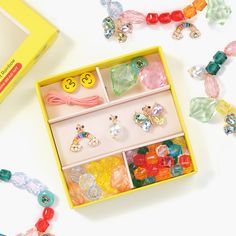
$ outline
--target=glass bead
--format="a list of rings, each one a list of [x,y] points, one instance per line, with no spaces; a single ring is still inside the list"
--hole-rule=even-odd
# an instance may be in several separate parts
[[[100,0],[101,4],[104,6],[106,6],[110,4],[112,0]]]
[[[82,190],[86,190],[90,188],[92,186],[96,185],[96,181],[94,176],[92,174],[88,174],[86,173],[82,175],[81,175],[79,179],[79,183],[80,187]]]
[[[134,175],[137,180],[144,180],[147,176],[147,170],[145,168],[139,167],[136,169],[135,168]]]
[[[160,157],[164,157],[169,155],[169,149],[167,145],[161,145],[156,148],[156,152],[159,158]]]
[[[192,172],[193,170],[193,166],[191,163],[190,166],[186,168],[183,169],[183,174],[188,174]]]
[[[136,188],[141,187],[144,185],[144,180],[138,180],[134,178],[132,180],[134,187],[138,187]]]
[[[206,78],[204,82],[205,90],[206,94],[210,97],[213,98],[217,98],[219,96],[220,90],[219,85],[216,78],[215,79],[212,75],[208,74],[207,76],[206,74]]]
[[[134,70],[137,75],[141,69],[148,65],[148,61],[143,57],[138,57],[131,60],[131,66],[133,70]]]
[[[3,169],[1,169],[0,172],[0,180],[4,181],[5,182],[9,182],[11,178],[12,174],[11,175],[11,171]]]
[[[230,135],[231,134],[236,133],[236,127],[228,125],[227,124],[224,128],[224,131],[226,135]]]
[[[138,167],[145,167],[146,165],[146,163],[145,154],[138,154],[133,157],[134,165]]]
[[[152,176],[149,177],[148,176],[145,180],[144,178],[144,185],[147,185],[152,184],[156,182],[156,178]]]
[[[174,158],[170,156],[166,156],[168,157],[163,157],[162,159],[163,167],[169,167],[169,168],[173,166],[175,162]]]
[[[184,20],[184,15],[182,11],[180,10],[175,10],[177,11],[173,11],[171,14],[171,19],[176,22],[178,22]]]
[[[156,13],[148,13],[146,17],[146,23],[149,24],[154,24],[158,23],[158,14]]]
[[[137,154],[137,150],[130,150],[126,152],[125,155],[128,163],[132,163],[133,161],[133,157]]]
[[[191,166],[191,159],[189,155],[182,155],[178,157],[178,161],[180,165],[184,168],[187,168]]]
[[[216,107],[216,111],[225,116],[229,113],[232,108],[232,106],[230,104],[223,100],[219,100]]]
[[[228,114],[225,119],[225,121],[228,125],[232,126],[236,126],[236,116],[233,114]]]
[[[236,56],[236,41],[234,41],[230,43],[225,47],[224,52],[227,56]]]
[[[115,2],[111,2],[107,5],[107,9],[108,13],[111,18],[116,19],[122,14],[123,10],[123,8],[120,2],[114,1]]]
[[[173,157],[173,158],[177,158],[178,156],[182,154],[182,147],[181,146],[177,144],[174,144],[170,146],[169,149],[169,155]]]
[[[216,63],[212,61],[210,62],[209,63],[206,68],[205,68],[208,73],[212,75],[216,75],[220,69],[220,66]]]
[[[37,223],[36,222],[35,226],[40,233],[44,233],[47,229],[49,226],[49,222],[48,224],[47,220],[43,219],[39,219]]]
[[[163,66],[161,62],[159,61],[154,61],[156,62],[152,62],[141,70],[138,75],[141,83],[147,88],[150,89],[154,89],[162,87],[166,85],[167,85],[167,80]]]
[[[46,220],[51,220],[53,218],[54,214],[54,210],[52,208],[48,207],[46,207],[45,209],[44,207],[43,214],[43,218]]]
[[[94,201],[100,199],[102,195],[102,191],[96,184],[95,186],[91,186],[88,190],[87,189],[86,196],[89,200]]]
[[[157,174],[155,178],[156,178],[156,181],[160,181],[165,180],[171,178],[171,176],[170,169],[168,168],[161,168],[163,169],[159,169]]]
[[[43,191],[38,194],[38,201],[41,206],[46,207],[51,207],[53,205],[54,201],[54,194],[47,190],[45,190]]]
[[[229,17],[232,12],[231,8],[225,4],[224,0],[208,0],[208,4],[206,16],[209,20],[209,21],[217,23],[223,25]]]
[[[112,138],[116,138],[120,136],[122,131],[122,129],[120,125],[116,123],[117,124],[114,124],[110,125],[109,130],[109,134],[110,134]]]
[[[149,152],[149,148],[147,147],[142,147],[138,149],[137,153],[142,154],[147,154],[145,153]]]
[[[202,97],[195,97],[197,98],[193,98],[190,103],[190,117],[191,117],[198,120],[202,122],[206,122],[210,121],[216,110],[216,108],[218,101],[214,99],[210,98]]]
[[[115,31],[115,24],[112,18],[110,17],[106,17],[103,21],[104,36],[108,39],[112,37],[114,35]]]
[[[193,4],[193,5],[198,11],[202,11],[207,5],[207,2],[204,0],[194,0],[192,4]]]
[[[111,75],[112,85],[113,91],[116,96],[120,96],[126,92],[132,87],[136,84],[137,78],[137,76],[129,64],[121,64],[123,65],[118,65],[113,67],[111,70]]]
[[[194,6],[190,5],[189,5],[183,9],[183,13],[185,17],[185,18],[189,19],[196,15],[197,13],[196,8]]]
[[[26,185],[31,179],[27,177],[24,173],[20,172],[15,172],[17,173],[12,174],[12,176],[10,180],[11,183],[16,187],[22,189],[26,188]]]
[[[162,144],[167,146],[168,147],[169,147],[174,143],[170,140],[165,140],[167,141],[162,142]]]
[[[148,165],[147,168],[147,175],[148,177],[152,176],[156,176],[158,172],[159,166],[158,164],[150,164],[152,165]]]
[[[70,176],[71,180],[75,183],[78,183],[79,181],[80,176],[85,173],[85,171],[83,167],[79,166],[71,168],[70,172]]]
[[[147,165],[152,164],[157,164],[158,162],[158,158],[155,152],[149,152],[147,153],[146,153],[145,157]]]
[[[174,178],[175,177],[179,176],[183,174],[183,167],[178,164],[174,166],[171,168],[171,174]]]
[[[192,78],[199,80],[204,80],[206,76],[205,76],[207,72],[206,71],[204,67],[203,66],[199,66],[197,65],[195,66],[194,66],[188,71]]]
[[[159,22],[163,24],[167,24],[171,22],[171,17],[170,13],[163,13],[161,14],[160,14],[158,18]]]
[[[227,57],[225,53],[221,51],[218,51],[214,56],[213,58],[216,64],[218,64],[222,65],[227,59]]]
[[[30,181],[26,184],[25,188],[28,192],[33,194],[37,196],[39,193],[47,189],[48,188],[39,181],[40,180],[34,179],[30,179]]]
[[[132,163],[129,164],[129,169],[131,174],[134,174],[134,171],[137,167]]]

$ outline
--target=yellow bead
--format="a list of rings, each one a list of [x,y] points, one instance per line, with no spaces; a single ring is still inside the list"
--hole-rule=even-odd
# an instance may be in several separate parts
[[[225,116],[231,111],[232,107],[230,104],[223,100],[219,100],[217,105],[216,107],[216,111],[223,115],[224,116]]]
[[[234,113],[236,116],[236,108],[234,107],[232,107],[229,112],[230,113]]]
[[[103,168],[102,167],[98,162],[94,161],[95,162],[92,162],[86,165],[86,168],[85,166],[87,173],[93,174],[96,179],[103,171]]]
[[[72,93],[75,92],[78,87],[78,83],[76,79],[72,77],[68,77],[70,78],[67,78],[63,80],[61,85],[64,91],[68,93]]]
[[[171,140],[172,142],[181,146],[184,148],[188,147],[187,146],[186,142],[184,137],[177,137]]]
[[[97,79],[96,78],[92,73],[83,73],[80,77],[80,82],[82,86],[86,88],[90,88],[94,87],[95,84]]]

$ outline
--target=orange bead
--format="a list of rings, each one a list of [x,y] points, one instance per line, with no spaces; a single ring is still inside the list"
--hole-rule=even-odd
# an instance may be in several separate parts
[[[183,11],[185,18],[189,18],[189,19],[196,15],[197,13],[196,8],[194,6],[190,5],[189,5],[183,9]]]
[[[145,168],[139,167],[134,171],[134,175],[137,180],[144,180],[147,176],[147,170]]]
[[[158,163],[158,158],[155,152],[154,151],[146,153],[145,159],[146,157],[146,162],[149,166],[149,164],[154,164]]]
[[[202,11],[207,5],[207,2],[204,0],[194,0],[192,4],[193,4],[193,5],[198,11]]]
[[[171,178],[171,176],[170,169],[168,168],[163,168],[158,170],[158,174],[156,176],[156,181],[166,180],[167,179]]]
[[[183,173],[186,174],[191,173],[193,170],[193,166],[192,163],[189,167],[185,168],[183,168]]]

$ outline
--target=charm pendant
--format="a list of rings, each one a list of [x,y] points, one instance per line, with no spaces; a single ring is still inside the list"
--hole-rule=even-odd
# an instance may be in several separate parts
[[[75,137],[70,147],[70,149],[72,152],[76,152],[81,151],[82,147],[82,145],[80,143],[81,140],[84,139],[88,139],[89,142],[88,143],[89,146],[94,147],[98,145],[100,143],[98,139],[90,133],[85,131],[84,130],[84,126],[79,124],[78,124],[76,128],[78,134]]]
[[[199,38],[201,35],[200,31],[192,24],[187,22],[182,22],[182,23],[178,25],[172,36],[174,40],[175,39],[179,40],[183,38],[183,34],[182,33],[183,29],[189,28],[191,32],[190,33],[190,37],[194,39],[197,38]]]
[[[234,114],[228,114],[225,119],[226,125],[224,127],[224,131],[226,135],[233,134],[233,133],[236,134],[236,115]]]
[[[164,109],[162,105],[155,103],[153,107],[149,106],[144,106],[142,109],[142,113],[136,112],[135,113],[133,117],[135,123],[143,129],[143,131],[148,132],[150,131],[151,127],[156,126],[160,126],[164,124],[165,120],[165,119],[163,116]]]
[[[109,119],[111,122],[112,120],[112,125],[110,125],[109,130],[109,132],[112,138],[115,139],[119,137],[120,135],[121,137],[122,127],[119,125],[118,116],[115,116],[111,115]]]

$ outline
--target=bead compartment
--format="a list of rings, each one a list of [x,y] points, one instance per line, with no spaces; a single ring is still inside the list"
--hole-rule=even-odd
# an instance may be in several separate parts
[[[95,194],[100,194],[96,186],[92,190],[94,200],[85,202],[79,197],[81,193],[74,188],[76,183],[67,182],[67,171],[72,168],[82,166],[92,162],[105,159],[112,155],[118,155],[127,163],[125,152],[148,145],[159,142],[163,142],[178,137],[185,137],[193,165],[192,171],[184,175],[185,176],[195,173],[197,170],[187,133],[182,118],[174,89],[168,71],[162,51],[159,47],[154,47],[109,60],[53,77],[37,83],[37,92],[42,106],[50,136],[56,155],[56,159],[69,201],[71,208],[85,206],[113,197],[137,190],[136,188],[132,188],[127,191],[113,194],[97,199]],[[57,111],[58,107],[54,108],[55,113],[49,110],[48,105],[43,102],[43,96],[50,86],[50,90],[66,76],[75,76],[85,72],[90,72],[96,70],[95,74],[98,78],[101,94],[105,99],[104,103],[95,107],[85,109],[81,109],[77,107],[67,109],[60,108],[60,112]],[[140,56],[145,57],[149,63],[155,61],[161,61],[168,83],[164,86],[160,88],[151,90],[144,87],[139,84],[122,96],[117,97],[112,94],[109,71],[115,65],[124,63],[128,63],[133,59]],[[158,127],[146,134],[134,123],[132,117],[135,111],[139,111],[144,105],[153,105],[155,102],[160,103],[166,110],[166,124],[162,127]],[[88,147],[84,143],[84,148],[81,152],[74,154],[69,151],[69,147],[74,136],[74,130],[77,123],[81,123],[99,139],[101,143],[92,149]],[[112,114],[118,115],[120,122],[124,128],[125,136],[124,140],[113,140],[107,132],[110,124],[106,119]],[[183,176],[176,176],[170,179],[155,183],[153,179],[149,178],[146,182],[155,185],[175,179]],[[78,196],[77,200],[73,202],[72,199],[74,194]],[[94,92],[93,87],[87,91]],[[125,164],[126,169],[129,173],[128,165]],[[70,195],[69,188],[73,190]],[[132,183],[131,178],[129,178],[131,185]],[[141,188],[149,187],[146,185]]]

